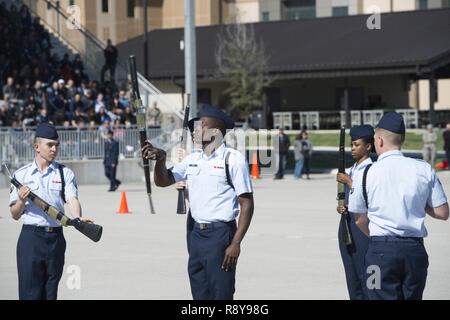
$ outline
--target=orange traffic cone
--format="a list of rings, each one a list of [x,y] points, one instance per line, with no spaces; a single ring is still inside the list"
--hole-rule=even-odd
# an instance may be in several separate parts
[[[444,164],[443,162],[439,162],[435,164],[435,169],[442,170],[444,169]]]
[[[122,194],[120,206],[119,211],[116,213],[123,214],[128,214],[132,212],[129,212],[127,203],[126,194],[125,192],[122,192]]]
[[[259,179],[261,178],[259,174],[259,168],[257,156],[256,152],[254,152],[253,155],[252,160],[251,173],[251,177],[254,179]]]

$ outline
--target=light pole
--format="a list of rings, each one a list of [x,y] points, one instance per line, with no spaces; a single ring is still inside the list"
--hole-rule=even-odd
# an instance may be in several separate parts
[[[186,93],[191,95],[190,101],[191,107],[190,113],[196,117],[197,111],[197,81],[196,58],[196,44],[195,21],[195,0],[184,0],[185,23],[184,36],[185,69],[185,81]]]
[[[148,71],[148,11],[147,13],[148,0],[144,0],[144,5],[143,3],[144,9],[144,57],[144,75],[147,80],[148,80],[149,76]]]

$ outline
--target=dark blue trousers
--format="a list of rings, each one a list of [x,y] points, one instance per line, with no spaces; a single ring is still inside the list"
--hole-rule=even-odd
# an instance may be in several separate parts
[[[283,178],[284,176],[284,164],[286,160],[285,160],[287,156],[287,153],[283,152],[280,152],[279,155],[278,171],[277,172],[275,175],[277,178]]]
[[[344,226],[340,223],[338,233],[339,247],[344,267],[348,292],[351,300],[364,300],[368,299],[365,283],[365,277],[364,260],[370,239],[359,229],[355,223],[354,215],[350,213],[345,216],[349,224],[353,242],[350,246],[346,246],[342,238],[342,231]]]
[[[232,300],[235,290],[235,269],[227,271],[222,269],[222,264],[224,257],[225,249],[229,246],[236,231],[236,222],[228,223],[217,222],[204,225],[195,223],[194,227],[190,234],[188,271],[189,275],[192,295],[194,300]]]
[[[367,279],[369,300],[421,300],[426,283],[428,263],[428,256],[424,246],[422,238],[379,237],[371,237],[365,261],[365,266],[366,270],[374,270],[373,266],[379,267],[380,273],[380,288],[370,288],[368,284],[373,282],[376,273],[366,274]]]
[[[446,150],[445,153],[446,151],[446,156],[448,163],[448,170],[450,170],[450,150]]]
[[[191,234],[193,230],[195,225],[195,221],[192,217],[190,209],[189,209],[187,214],[186,229],[186,234],[187,246],[188,254],[190,251],[190,242]]]
[[[104,166],[105,172],[105,176],[107,177],[110,182],[110,189],[114,189],[118,184],[119,181],[116,178],[116,170],[117,166],[105,165]]]
[[[33,226],[24,225],[18,240],[17,247],[17,262],[19,285],[19,300],[53,300],[57,299],[58,285],[63,272],[66,242],[62,232],[62,228],[57,228],[55,232],[47,232],[41,228]]]

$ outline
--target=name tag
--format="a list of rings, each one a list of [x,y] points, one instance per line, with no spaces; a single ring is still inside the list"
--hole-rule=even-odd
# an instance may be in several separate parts
[[[196,164],[190,164],[187,166],[192,167],[198,167],[198,165]]]

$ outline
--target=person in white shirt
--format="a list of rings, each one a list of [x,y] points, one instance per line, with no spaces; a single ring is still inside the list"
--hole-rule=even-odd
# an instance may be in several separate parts
[[[369,246],[365,258],[366,282],[369,299],[422,299],[427,276],[428,262],[428,256],[422,240],[428,235],[424,223],[427,214],[436,219],[447,220],[449,216],[449,205],[441,184],[432,167],[424,161],[405,157],[400,150],[405,138],[405,127],[403,117],[394,111],[384,114],[378,125],[374,135],[376,151],[379,157],[376,163],[363,173],[362,181],[354,182],[350,197],[348,210],[355,213],[356,223],[366,235],[370,236]]]
[[[338,213],[345,214],[350,230],[352,241],[351,245],[346,245],[343,238],[344,227],[343,223],[340,223],[338,233],[339,247],[345,271],[348,292],[351,300],[367,300],[366,287],[364,281],[364,257],[367,250],[369,239],[356,225],[354,213],[347,210],[349,193],[353,186],[353,181],[358,179],[363,173],[366,167],[372,163],[370,156],[371,152],[375,151],[374,142],[374,131],[372,126],[368,125],[359,125],[351,128],[350,131],[352,146],[351,150],[353,159],[356,161],[354,165],[346,170],[346,173],[339,173],[336,180],[346,185],[346,201],[345,206],[337,208]]]
[[[202,145],[202,151],[192,153],[172,168],[166,169],[166,156],[164,151],[153,147],[149,142],[143,149],[143,154],[148,159],[156,160],[154,172],[154,179],[157,186],[165,187],[171,185],[180,180],[186,179],[189,192],[190,211],[195,222],[194,228],[190,234],[189,256],[188,269],[192,295],[195,300],[232,300],[235,290],[235,278],[236,266],[241,248],[241,243],[249,227],[253,214],[253,191],[246,158],[236,150],[226,147],[223,141],[226,130],[234,128],[234,123],[231,118],[216,107],[205,105],[199,114],[199,118],[194,130],[194,140]],[[239,221],[236,226],[236,219],[239,215]]]
[[[54,126],[48,123],[42,123],[36,128],[34,147],[36,156],[34,161],[20,168],[13,175],[23,185],[18,191],[15,187],[11,188],[9,205],[12,217],[16,220],[21,219],[23,223],[22,230],[17,243],[17,262],[19,286],[19,300],[52,300],[57,299],[58,285],[63,272],[66,244],[60,222],[52,218],[27,198],[31,191],[64,214],[64,205],[66,201],[73,217],[88,222],[92,220],[81,218],[81,207],[78,197],[78,190],[74,173],[68,168],[55,161],[59,147],[58,134]]]

